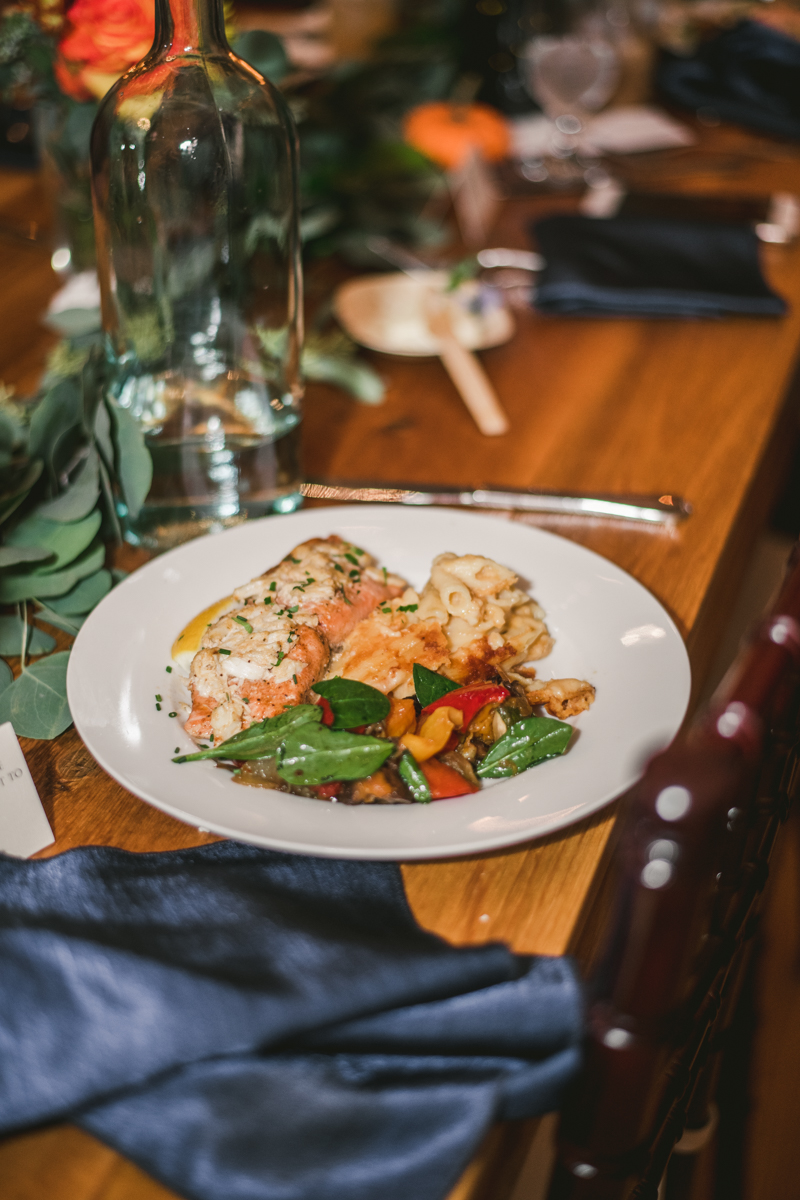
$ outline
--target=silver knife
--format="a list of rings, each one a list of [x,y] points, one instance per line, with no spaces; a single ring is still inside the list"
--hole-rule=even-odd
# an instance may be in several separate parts
[[[620,519],[655,525],[675,524],[691,515],[692,506],[676,495],[604,494],[561,493],[548,490],[480,487],[476,489],[459,489],[452,486],[354,483],[344,484],[318,482],[302,483],[300,491],[307,498],[364,502],[393,503],[411,506],[450,506],[471,508],[510,509],[516,511]]]

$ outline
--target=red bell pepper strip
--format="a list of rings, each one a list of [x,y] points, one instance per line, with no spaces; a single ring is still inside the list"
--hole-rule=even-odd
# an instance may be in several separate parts
[[[491,684],[472,685],[449,692],[423,709],[420,715],[420,722],[431,712],[440,707],[447,706],[455,708],[463,713],[462,735],[467,728],[470,722],[485,705],[492,702],[502,703],[511,693],[504,685]]]
[[[328,726],[332,725],[335,718],[332,708],[328,701],[324,697],[320,697],[317,701],[318,705],[322,708],[322,715],[321,724]]]
[[[431,758],[419,764],[419,768],[425,776],[431,793],[432,800],[458,796],[477,792],[479,788],[472,784],[457,771],[435,758]]]
[[[326,784],[317,785],[314,790],[321,799],[333,799],[339,792],[342,786],[341,782],[336,781]]]

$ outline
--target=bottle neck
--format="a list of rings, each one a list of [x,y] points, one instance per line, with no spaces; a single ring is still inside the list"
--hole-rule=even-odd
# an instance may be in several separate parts
[[[229,50],[225,32],[222,0],[156,0],[156,27],[155,46],[161,51],[175,56],[187,53],[202,53],[217,49]]]

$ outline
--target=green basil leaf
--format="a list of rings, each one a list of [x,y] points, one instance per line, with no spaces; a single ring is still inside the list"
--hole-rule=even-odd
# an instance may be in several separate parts
[[[105,554],[105,547],[99,541],[95,541],[73,562],[62,571],[49,574],[38,574],[31,572],[25,574],[8,572],[0,577],[0,603],[14,603],[29,599],[47,598],[51,596],[59,596],[70,590],[79,580],[98,571],[103,565]]]
[[[419,765],[410,753],[406,752],[402,757],[398,765],[398,772],[408,788],[414,800],[421,803],[430,803],[432,798],[428,782]]]
[[[108,400],[113,422],[113,434],[116,452],[117,475],[125,502],[131,516],[136,519],[151,487],[153,470],[151,457],[139,425],[127,409],[122,408],[114,400]]]
[[[219,758],[228,759],[251,760],[273,756],[286,737],[301,726],[309,726],[320,722],[323,710],[317,705],[296,705],[275,716],[253,724],[220,744],[195,753],[176,757],[171,761],[179,763]]]
[[[37,510],[25,518],[6,536],[6,544],[13,547],[37,546],[48,550],[55,556],[44,565],[33,569],[39,574],[50,574],[63,568],[79,556],[93,540],[99,529],[102,518],[99,511],[93,512],[81,520],[68,523],[47,519],[41,516]]]
[[[458,689],[460,685],[429,669],[416,662],[413,667],[413,676],[416,695],[420,705],[424,708],[448,693]]]
[[[72,722],[66,695],[66,676],[69,651],[64,651],[48,656],[26,667],[14,683],[0,692],[0,723],[10,720],[17,735],[42,740],[50,740],[64,731]]]
[[[566,751],[573,732],[572,725],[550,718],[530,717],[517,722],[496,742],[476,769],[476,774],[481,778],[499,778],[515,775],[538,762],[561,755]]]
[[[28,562],[36,562],[53,556],[53,551],[45,547],[35,546],[21,546],[17,547],[3,546],[0,549],[0,568],[6,568]]]
[[[20,617],[16,615],[0,616],[0,655],[19,656],[21,648],[23,623]],[[34,625],[29,624],[28,631],[27,653],[34,656],[48,653],[55,648],[56,642],[50,635],[39,629]]]
[[[337,780],[354,780],[370,776],[385,762],[394,749],[394,743],[389,740],[333,730],[321,724],[301,728],[287,737],[278,755],[277,772],[287,783],[302,786],[313,786]]]
[[[338,678],[320,681],[314,685],[314,691],[327,700],[334,714],[334,719],[329,728],[336,730],[349,729],[372,724],[384,720],[391,710],[390,700],[382,692],[360,681]]]
[[[10,667],[4,660],[0,659],[0,695],[13,683],[13,673]]]
[[[56,522],[74,522],[86,517],[94,508],[100,493],[99,460],[96,450],[92,445],[83,464],[64,492],[37,508],[37,515]]]
[[[69,616],[85,614],[92,610],[96,605],[110,590],[112,586],[112,577],[110,572],[103,568],[94,574],[83,579],[65,595],[52,599],[48,607],[54,612]]]

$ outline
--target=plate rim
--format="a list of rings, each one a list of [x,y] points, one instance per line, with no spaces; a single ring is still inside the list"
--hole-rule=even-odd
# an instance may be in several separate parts
[[[603,809],[626,791],[630,784],[578,805],[579,811],[568,820],[561,820],[558,813],[544,815],[534,833],[528,827],[519,837],[507,831],[473,841],[428,849],[417,846],[389,847],[327,846],[250,833],[213,819],[198,824],[198,818],[140,786],[133,786],[123,773],[89,742],[78,721],[74,719],[76,732],[98,765],[128,792],[191,828],[282,852],[318,857],[373,861],[444,861],[522,845],[563,830]],[[677,623],[666,607],[642,582],[611,559],[580,543],[538,526],[479,512],[443,508],[433,510],[457,518],[464,517],[491,525],[501,521],[577,553],[613,571],[646,595],[661,611],[682,651],[681,662],[685,672],[685,701],[673,738],[684,722],[691,695],[691,666],[685,642]],[[170,559],[200,545],[209,545],[208,537],[194,539],[155,557],[130,574],[110,591],[89,614],[73,644],[67,670],[67,697],[74,717],[73,701],[77,689],[76,673],[80,668],[80,659],[73,657],[82,640],[85,645],[87,628],[100,609],[118,601],[120,593],[133,584],[140,587],[147,574],[161,570]],[[230,537],[270,522],[272,526],[307,518],[314,513],[330,513],[332,522],[356,518],[361,521],[386,515],[387,510],[422,513],[420,508],[381,504],[341,504],[318,509],[303,508],[293,513],[273,515],[244,523],[213,537]],[[395,806],[398,812],[408,806]]]

